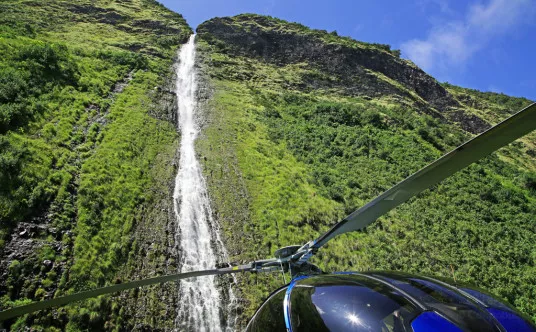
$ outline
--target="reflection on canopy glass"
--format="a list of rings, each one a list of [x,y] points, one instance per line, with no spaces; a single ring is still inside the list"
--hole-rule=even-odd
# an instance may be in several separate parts
[[[376,273],[375,275],[384,279],[412,296],[429,307],[441,313],[447,318],[458,326],[470,331],[480,330],[493,331],[499,331],[492,317],[485,312],[463,295],[452,289],[421,277],[415,277],[402,273],[391,272],[389,273]]]
[[[298,283],[293,290],[291,296],[291,322],[293,331],[400,331],[406,331],[409,323],[417,312],[416,307],[402,296],[394,289],[374,280],[354,275],[350,281],[346,275],[343,280],[337,276],[327,276],[316,280],[313,286],[307,279]]]

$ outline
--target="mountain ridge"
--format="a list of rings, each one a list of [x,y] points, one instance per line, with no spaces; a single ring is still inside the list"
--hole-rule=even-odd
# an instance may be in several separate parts
[[[409,61],[400,58],[398,51],[391,51],[389,45],[373,44],[358,42],[346,37],[340,37],[321,30],[310,30],[301,25],[258,15],[245,14],[229,18],[215,18],[202,23],[197,29],[202,37],[205,29],[216,31],[215,36],[222,42],[233,46],[230,51],[235,55],[247,54],[262,58],[266,61],[280,64],[301,63],[313,60],[313,63],[322,73],[332,75],[326,79],[312,76],[303,82],[305,89],[308,84],[311,89],[337,85],[349,95],[380,95],[386,93],[404,95],[412,99],[416,106],[426,112],[445,121],[458,122],[464,125],[466,130],[474,134],[489,128],[489,124],[477,115],[467,114],[459,101],[434,79]],[[241,37],[243,32],[247,32],[245,39]],[[364,91],[368,88],[377,91]]]

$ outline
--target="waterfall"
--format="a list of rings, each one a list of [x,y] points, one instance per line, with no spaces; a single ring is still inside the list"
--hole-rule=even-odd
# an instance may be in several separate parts
[[[200,165],[195,154],[194,143],[199,131],[196,115],[197,102],[196,97],[197,80],[195,69],[195,35],[192,35],[187,44],[183,45],[179,54],[179,62],[176,68],[177,77],[176,92],[178,103],[178,120],[181,139],[179,169],[175,180],[174,199],[174,207],[178,226],[177,235],[180,251],[180,272],[210,269],[215,268],[218,256],[227,259],[224,247],[220,239],[217,225],[213,219],[205,181],[203,177]],[[216,285],[216,278],[212,276],[204,276],[200,278],[181,280],[179,288],[177,327],[182,331],[220,331],[233,328],[223,326],[228,310],[222,307],[222,293]],[[234,299],[230,290],[229,301]]]

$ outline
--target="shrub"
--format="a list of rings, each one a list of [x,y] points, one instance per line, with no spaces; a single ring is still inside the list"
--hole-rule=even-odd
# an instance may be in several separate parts
[[[8,67],[4,68],[0,68],[0,104],[11,103],[16,101],[20,101],[26,94],[28,87],[26,80],[28,79],[27,74],[20,70],[16,69],[12,67]]]
[[[535,173],[531,173],[525,175],[523,180],[525,188],[529,189],[532,193],[536,193],[536,175]]]
[[[17,60],[22,62],[31,73],[30,80],[31,85],[39,91],[42,89],[42,85],[48,82],[76,84],[79,75],[77,65],[71,58],[71,56],[66,46],[62,44],[53,44],[36,42],[28,45],[20,49],[16,58]]]
[[[132,70],[137,69],[146,69],[149,65],[146,57],[141,54],[133,52],[121,51],[114,51],[106,50],[97,52],[97,57],[101,59],[109,61],[115,64],[127,66]]]
[[[22,162],[23,157],[27,151],[25,147],[14,146],[10,143],[6,137],[0,135],[0,151],[3,151],[0,155],[0,187],[4,190],[8,190],[12,189],[16,187],[18,183],[17,178]]]
[[[47,293],[43,288],[39,288],[35,291],[34,298],[36,300],[43,300],[45,297]]]

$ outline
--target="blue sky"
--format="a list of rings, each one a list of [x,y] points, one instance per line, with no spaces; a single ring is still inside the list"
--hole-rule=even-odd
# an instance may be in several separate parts
[[[253,13],[264,14],[303,24],[316,29],[335,30],[341,35],[364,41],[390,44],[394,48],[402,50],[402,57],[410,59],[441,82],[447,81],[453,84],[485,91],[501,92],[515,96],[521,96],[536,100],[536,1],[531,0],[384,0],[226,0],[159,0],[167,7],[182,14],[193,28],[205,20],[218,16],[230,16],[242,13]]]

